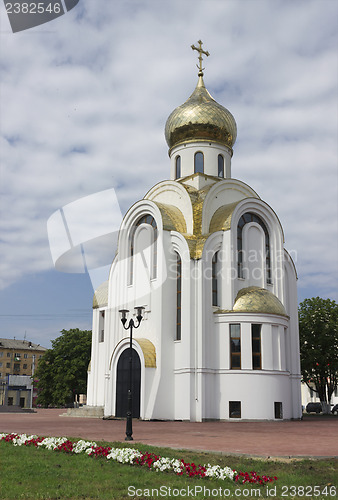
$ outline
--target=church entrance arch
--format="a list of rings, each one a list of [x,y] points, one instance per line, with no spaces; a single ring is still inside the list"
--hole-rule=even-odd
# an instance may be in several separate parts
[[[118,361],[117,366],[116,389],[116,408],[115,417],[126,417],[127,413],[128,405],[129,365],[130,351],[128,347],[121,354]],[[141,377],[141,364],[139,356],[135,349],[132,349],[132,417],[136,418],[140,418],[140,399]]]

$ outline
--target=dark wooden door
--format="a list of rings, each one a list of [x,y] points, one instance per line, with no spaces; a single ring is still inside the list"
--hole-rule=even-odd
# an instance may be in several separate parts
[[[116,410],[115,417],[126,417],[128,406],[128,387],[130,348],[124,350],[120,356],[117,366],[116,400]],[[140,414],[140,398],[141,366],[140,359],[136,351],[133,348],[132,353],[132,416],[135,418],[139,418]]]

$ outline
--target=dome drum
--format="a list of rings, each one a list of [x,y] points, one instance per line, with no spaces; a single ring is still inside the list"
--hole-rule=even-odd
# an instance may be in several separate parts
[[[216,177],[227,178],[231,178],[231,161],[232,151],[226,146],[212,142],[191,141],[186,143],[177,145],[170,150],[171,166],[171,179],[183,178],[191,175],[195,173],[195,152],[202,152],[204,160],[203,172],[204,174]],[[223,174],[219,175],[219,155],[222,159],[223,165]],[[176,166],[178,157],[180,157],[180,175],[178,174]]]

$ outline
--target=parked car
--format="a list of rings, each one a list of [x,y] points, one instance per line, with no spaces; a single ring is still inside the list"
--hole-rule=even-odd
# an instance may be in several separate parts
[[[337,404],[332,408],[331,413],[333,414],[337,413],[338,415],[338,404]]]
[[[321,403],[311,402],[307,404],[306,408],[306,412],[309,413],[320,413],[322,412],[322,408]]]

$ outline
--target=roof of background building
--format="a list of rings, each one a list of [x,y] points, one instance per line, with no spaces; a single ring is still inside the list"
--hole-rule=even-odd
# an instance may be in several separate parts
[[[0,339],[0,348],[7,349],[13,349],[24,350],[24,349],[28,350],[45,351],[48,349],[44,347],[43,348],[40,344],[36,344],[26,340],[7,339],[1,338]]]

